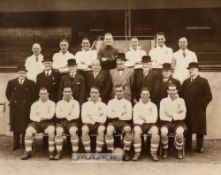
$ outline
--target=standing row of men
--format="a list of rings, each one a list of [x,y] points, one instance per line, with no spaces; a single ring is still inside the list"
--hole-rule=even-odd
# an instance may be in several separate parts
[[[114,41],[113,37],[111,33],[106,33],[104,36],[104,41],[98,50],[91,50],[90,46],[91,46],[90,42],[88,38],[83,38],[81,45],[82,49],[75,54],[75,55],[69,52],[69,43],[66,39],[60,40],[60,52],[53,54],[53,69],[57,69],[61,73],[68,73],[67,60],[71,58],[76,59],[78,71],[80,69],[82,73],[91,69],[92,60],[97,58],[100,60],[102,68],[105,69],[112,69],[116,67],[115,58],[119,50],[114,47]],[[188,43],[187,38],[181,37],[178,42],[179,50],[173,53],[173,50],[165,45],[166,39],[165,34],[161,32],[156,34],[156,47],[150,50],[149,54],[148,54],[151,58],[152,64],[152,68],[156,70],[162,69],[163,63],[171,63],[174,71],[174,78],[178,79],[182,84],[185,79],[188,78],[188,72],[187,68],[190,62],[197,62],[197,57],[195,53],[188,49]],[[39,43],[34,43],[32,47],[33,55],[27,58],[25,65],[28,72],[27,77],[35,82],[38,74],[43,71],[44,68],[42,64],[43,56],[41,53],[41,47]],[[142,60],[142,56],[147,55],[146,51],[142,49],[139,45],[139,41],[137,37],[132,37],[130,42],[130,46],[129,51],[125,53],[126,57],[125,67],[140,68],[139,64]]]

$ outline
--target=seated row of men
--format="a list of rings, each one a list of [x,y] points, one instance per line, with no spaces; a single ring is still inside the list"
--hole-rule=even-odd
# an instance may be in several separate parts
[[[172,131],[175,132],[175,146],[177,150],[178,159],[183,159],[181,149],[182,151],[184,140],[184,133],[186,126],[183,121],[186,115],[186,108],[184,100],[178,96],[178,90],[176,84],[169,84],[167,91],[168,97],[162,99],[160,103],[160,109],[159,113],[160,119],[160,123],[158,123],[158,112],[157,105],[150,101],[150,92],[148,88],[143,87],[140,94],[140,100],[132,108],[132,103],[125,98],[125,90],[123,84],[117,84],[115,87],[115,98],[109,101],[107,105],[101,101],[99,89],[95,86],[90,88],[90,96],[87,102],[83,103],[81,112],[79,102],[73,98],[72,89],[69,85],[63,88],[63,98],[55,104],[55,102],[49,100],[49,91],[45,88],[41,88],[39,94],[39,100],[33,103],[31,107],[30,118],[32,122],[27,126],[25,137],[25,151],[21,158],[25,160],[31,157],[32,147],[35,133],[44,132],[48,134],[48,141],[49,159],[59,160],[62,156],[63,140],[63,133],[70,134],[70,139],[72,146],[72,152],[77,153],[79,149],[79,140],[81,140],[86,153],[91,153],[91,145],[90,134],[96,134],[96,152],[99,153],[103,151],[105,142],[109,153],[114,152],[114,134],[119,133],[123,135],[124,160],[130,160],[131,158],[129,152],[133,142],[135,153],[132,159],[136,161],[141,157],[141,135],[145,133],[151,135],[151,142],[150,151],[153,162],[159,160],[157,152],[160,142],[160,134],[163,151],[163,157],[167,158],[168,140],[168,132]],[[80,138],[79,131],[81,129],[81,136]],[[53,119],[54,115],[56,119]]]

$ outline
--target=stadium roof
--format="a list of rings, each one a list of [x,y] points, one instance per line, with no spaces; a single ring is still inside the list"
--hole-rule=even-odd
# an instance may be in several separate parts
[[[74,11],[97,10],[120,10],[129,8],[130,9],[163,9],[186,8],[212,8],[221,7],[221,0],[0,0],[0,12],[27,12],[62,11]]]

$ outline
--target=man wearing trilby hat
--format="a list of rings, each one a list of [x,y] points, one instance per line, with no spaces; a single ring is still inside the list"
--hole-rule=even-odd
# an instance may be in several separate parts
[[[197,147],[196,151],[200,153],[204,152],[203,142],[204,140],[204,136],[207,132],[206,129],[206,109],[209,103],[212,99],[212,95],[210,87],[207,79],[204,78],[199,75],[199,66],[197,62],[191,62],[188,67],[190,75],[190,78],[186,79],[183,83],[181,91],[182,97],[184,98],[187,108],[186,125],[187,123],[188,130],[187,145],[186,145],[188,149],[191,149],[192,143],[192,134],[196,134],[197,142],[196,149]]]

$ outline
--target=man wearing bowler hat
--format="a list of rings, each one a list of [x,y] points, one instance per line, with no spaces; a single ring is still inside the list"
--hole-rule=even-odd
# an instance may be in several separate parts
[[[170,63],[164,63],[162,69],[162,76],[160,80],[160,84],[157,95],[157,102],[158,106],[159,104],[162,99],[167,97],[168,95],[167,91],[169,83],[170,84],[175,84],[178,91],[178,94],[180,94],[181,89],[181,85],[179,81],[179,80],[176,79],[172,77],[172,67]]]
[[[206,109],[209,103],[212,99],[212,95],[210,87],[207,79],[204,78],[199,75],[199,66],[197,62],[191,62],[188,67],[190,76],[190,78],[186,79],[183,83],[181,91],[182,96],[184,99],[187,107],[187,111],[186,122],[188,128],[187,139],[187,143],[186,147],[191,150],[192,142],[192,134],[196,134],[197,141],[196,150],[197,152],[202,153],[204,152],[204,134],[205,136],[207,132],[206,123]]]
[[[14,138],[13,146],[13,150],[17,150],[20,146],[20,136],[22,136],[22,144],[24,147],[24,140],[25,130],[28,125],[29,121],[29,116],[31,104],[33,103],[37,96],[35,83],[33,81],[26,78],[27,71],[24,66],[18,66],[17,69],[17,78],[10,80],[7,85],[6,92],[6,96],[9,102],[10,110],[10,129],[13,133],[13,140]]]
[[[60,83],[58,93],[58,97],[60,101],[62,99],[62,95],[64,87],[70,86],[72,89],[74,99],[78,101],[80,104],[81,106],[85,99],[86,95],[85,84],[85,80],[83,76],[78,73],[77,73],[76,69],[77,70],[76,60],[74,59],[69,59],[68,61],[68,65],[69,73],[65,75],[62,76]]]
[[[151,70],[151,57],[147,55],[146,55],[142,57],[142,69],[136,69],[134,75],[133,94],[133,103],[135,103],[139,102],[141,91],[142,88],[145,87],[149,89],[150,95],[151,100],[155,103],[156,103],[156,99],[157,91],[159,88],[159,80],[156,73]]]
[[[58,100],[58,96],[57,98],[59,85],[61,75],[60,74],[57,70],[52,69],[52,65],[53,61],[50,57],[47,57],[45,56],[42,62],[43,62],[44,67],[44,71],[37,75],[37,79],[36,83],[38,92],[39,92],[40,88],[44,87],[48,90],[49,94],[49,99],[55,102],[59,101]]]
[[[124,85],[124,95],[125,99],[126,99],[130,101],[132,100],[132,90],[134,78],[134,73],[133,69],[127,68],[125,66],[126,57],[124,53],[118,53],[116,59],[116,63],[117,67],[114,69],[110,70],[110,74],[113,86],[111,96],[113,99],[115,95],[115,88],[114,88],[116,84],[122,84],[123,87]]]

